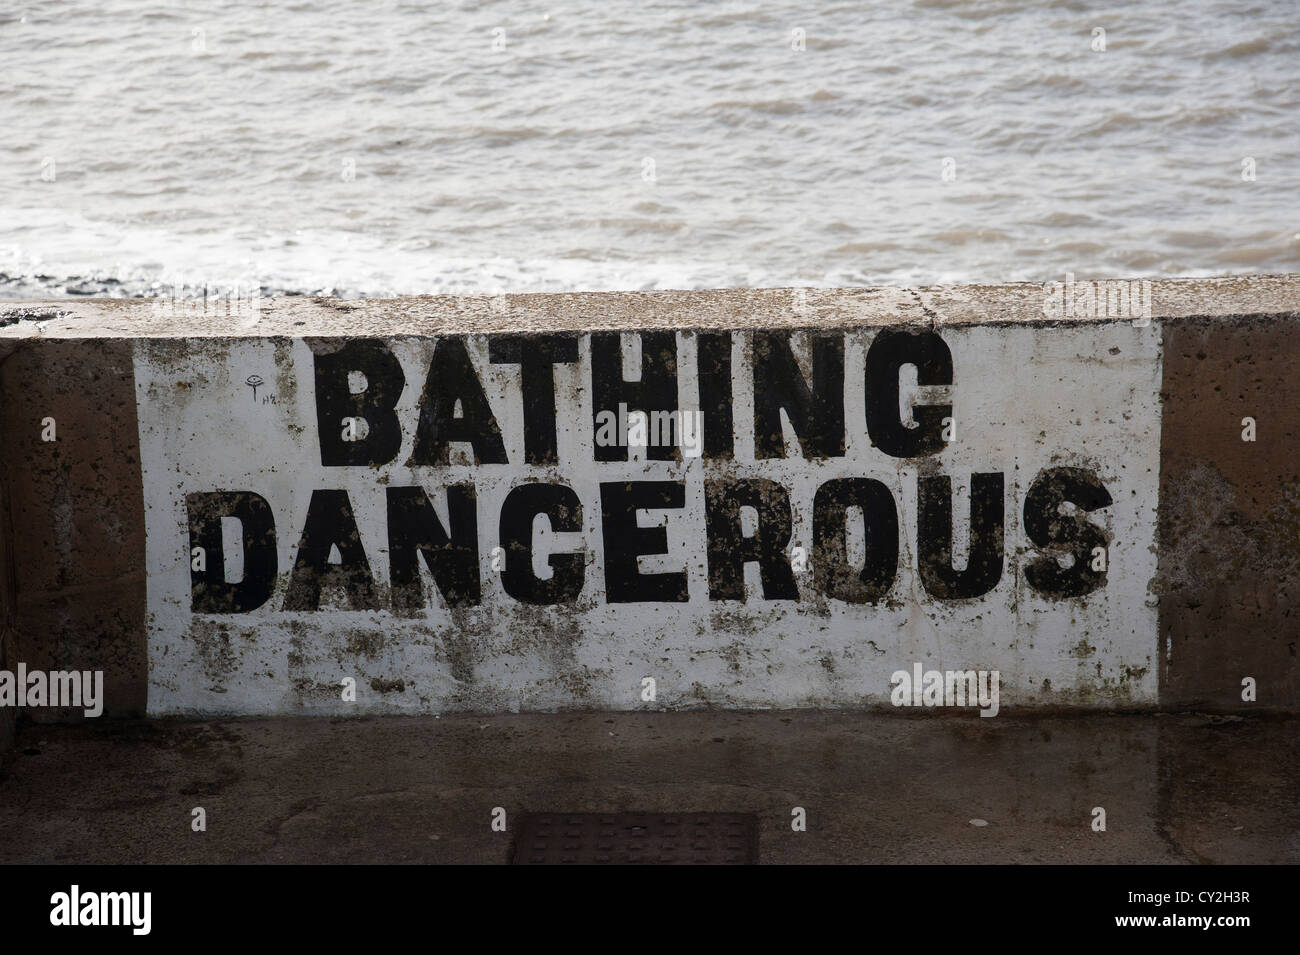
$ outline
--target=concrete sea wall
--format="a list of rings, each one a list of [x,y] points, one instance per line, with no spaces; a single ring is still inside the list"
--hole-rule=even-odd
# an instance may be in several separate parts
[[[1300,530],[1297,460],[1300,275],[1233,279],[940,288],[616,293],[348,301],[291,298],[246,302],[98,301],[0,304],[0,670],[103,670],[107,714],[251,714],[894,705],[900,672],[997,672],[1002,708],[1296,708],[1296,567]],[[36,720],[79,718],[76,707],[27,709]]]

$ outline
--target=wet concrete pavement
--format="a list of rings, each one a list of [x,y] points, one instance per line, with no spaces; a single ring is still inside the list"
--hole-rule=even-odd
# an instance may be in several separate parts
[[[800,710],[527,714],[479,716],[106,721],[74,726],[25,726],[0,775],[0,863],[503,863],[510,857],[515,818],[520,811],[751,812],[759,818],[761,861],[767,863],[1300,863],[1300,719],[1280,717],[1235,717],[1192,713],[993,718]],[[793,808],[806,810],[807,831],[792,831]],[[492,831],[492,812],[505,808],[507,832]],[[190,828],[196,806],[206,810],[206,832]],[[1105,809],[1106,831],[1093,831],[1094,808]]]

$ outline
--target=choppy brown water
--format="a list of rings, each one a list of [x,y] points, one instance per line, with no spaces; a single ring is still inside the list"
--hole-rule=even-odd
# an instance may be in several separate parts
[[[145,294],[159,281],[255,284],[278,291],[379,295],[416,292],[866,284],[1059,279],[1067,270],[1083,277],[1296,271],[1300,266],[1300,8],[1291,0],[1247,4],[1143,2],[1097,13],[1088,4],[945,0],[898,4],[555,2],[444,3],[33,2],[0,17],[0,99],[6,148],[0,151],[0,295]]]

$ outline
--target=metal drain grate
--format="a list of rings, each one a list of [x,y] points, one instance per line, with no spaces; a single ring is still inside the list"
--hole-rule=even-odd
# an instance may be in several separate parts
[[[657,864],[670,865],[757,864],[758,825],[755,815],[736,813],[693,813],[665,814],[631,812],[623,813],[522,813],[512,864]]]

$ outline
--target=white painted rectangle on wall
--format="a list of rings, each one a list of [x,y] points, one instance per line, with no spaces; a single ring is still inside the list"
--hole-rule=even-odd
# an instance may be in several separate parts
[[[405,382],[391,412],[400,426],[400,449],[379,464],[323,465],[317,358],[348,346],[345,339],[141,339],[135,362],[148,545],[149,711],[153,714],[252,714],[724,707],[889,706],[892,674],[913,669],[999,671],[1002,706],[1046,704],[1151,704],[1156,698],[1156,609],[1149,585],[1156,572],[1160,370],[1158,329],[1119,322],[1069,326],[959,326],[936,331],[951,357],[951,384],[918,386],[916,366],[903,364],[897,424],[907,427],[914,405],[951,405],[948,440],[936,452],[896,458],[872,444],[867,366],[878,329],[816,334],[838,340],[843,364],[843,453],[805,458],[790,413],[779,415],[787,456],[756,458],[753,331],[730,333],[734,458],[683,455],[680,460],[597,461],[591,335],[576,335],[576,360],[553,363],[555,462],[526,463],[525,409],[542,396],[524,392],[520,362],[493,359],[491,335],[460,338],[500,436],[505,463],[475,463],[466,445],[452,444],[448,464],[429,463],[416,446],[430,369],[443,338],[395,338],[372,344],[395,358]],[[245,491],[262,499],[274,521],[275,576],[266,599],[253,608],[218,613],[196,608],[190,495]],[[894,502],[898,530],[897,567],[886,592],[863,604],[840,600],[818,585],[813,511],[819,488],[850,478],[880,482]],[[450,607],[423,557],[418,558],[423,604],[415,613],[394,606],[390,516],[394,489],[420,488],[444,529],[451,526],[447,487],[472,485],[477,534],[478,597]],[[791,536],[781,547],[798,599],[765,599],[759,565],[743,565],[745,599],[715,599],[709,567],[745,550],[742,539],[717,540],[711,556],[707,484],[757,478],[777,483],[788,497]],[[919,481],[947,476],[953,489],[953,572],[960,573],[970,550],[970,496],[974,474],[1003,475],[1003,556],[997,582],[978,597],[935,596],[918,571]],[[1081,596],[1059,596],[1034,588],[1025,569],[1035,561],[1056,558],[1032,540],[1023,517],[1032,486],[1050,470],[1091,475],[1111,502],[1086,513],[1066,503],[1060,513],[1102,530],[1104,584]],[[529,577],[547,580],[549,555],[581,554],[583,582],[576,598],[553,604],[523,602],[507,593],[501,574],[501,511],[511,490],[531,482],[567,487],[581,506],[574,532],[553,532],[546,517],[534,519]],[[667,552],[636,557],[638,574],[684,574],[686,600],[610,601],[608,547],[635,547],[636,534],[622,525],[607,539],[601,500],[639,481],[681,486],[680,505],[639,510],[637,527],[664,526]],[[313,498],[349,506],[357,539],[329,553],[333,562],[363,553],[372,596],[366,609],[349,609],[345,588],[325,586],[318,609],[294,609],[290,584]],[[701,408],[700,334],[671,333],[681,408]],[[207,577],[236,586],[246,570],[238,518],[221,520],[222,566]],[[871,533],[857,508],[846,513],[847,559],[860,565]],[[805,385],[814,380],[809,331],[788,340]],[[635,373],[636,335],[623,335],[627,380]],[[373,383],[354,373],[347,389],[360,403]],[[740,537],[755,533],[756,509],[741,507]],[[355,681],[355,703],[343,699],[347,680]],[[469,413],[458,400],[450,419]],[[366,441],[369,422],[351,436]]]

